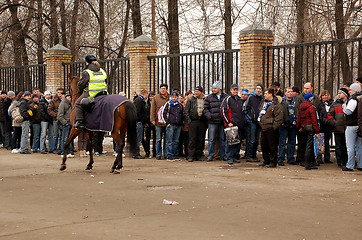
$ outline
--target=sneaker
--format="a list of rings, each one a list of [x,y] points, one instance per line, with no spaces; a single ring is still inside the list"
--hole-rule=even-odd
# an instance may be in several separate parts
[[[213,158],[209,157],[207,158],[207,162],[209,162],[213,161]]]
[[[85,152],[87,153],[85,154],[90,155],[90,152],[88,151]]]
[[[42,151],[39,153],[43,154],[47,154],[47,152],[46,151]]]
[[[123,152],[122,155],[123,158],[126,157],[126,156]]]
[[[180,158],[177,156],[175,156],[174,159],[176,161],[180,161]]]
[[[146,158],[140,155],[135,155],[137,156],[133,156],[133,158],[138,159],[142,159]]]
[[[285,166],[284,162],[278,162],[278,165],[281,166]]]
[[[10,152],[15,154],[19,153],[19,149],[14,149]]]
[[[70,158],[74,158],[74,154],[67,154],[67,157]]]
[[[62,159],[64,156],[64,155],[60,155]]]
[[[171,156],[167,158],[167,161],[175,161],[175,157]]]
[[[161,156],[157,156],[156,158],[157,160],[161,160],[163,158]]]
[[[113,154],[113,156],[117,156],[118,155],[115,151]]]

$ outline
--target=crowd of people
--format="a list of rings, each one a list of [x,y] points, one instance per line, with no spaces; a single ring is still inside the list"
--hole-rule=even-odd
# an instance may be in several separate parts
[[[154,157],[158,160],[166,159],[173,162],[184,156],[189,162],[222,160],[230,164],[239,163],[241,159],[251,162],[261,162],[256,152],[260,141],[263,161],[258,166],[273,168],[284,165],[285,163],[304,166],[306,170],[316,169],[321,163],[331,163],[330,146],[331,138],[335,143],[335,154],[338,166],[345,171],[353,171],[357,162],[357,169],[362,170],[362,102],[361,78],[354,83],[345,85],[337,91],[336,96],[333,100],[327,90],[322,90],[319,96],[315,95],[312,83],[306,82],[302,94],[297,86],[287,87],[282,91],[277,81],[267,90],[259,83],[250,93],[247,88],[240,91],[239,85],[232,83],[229,94],[223,92],[221,82],[217,81],[212,84],[212,93],[205,97],[203,86],[198,86],[182,95],[178,89],[173,89],[169,94],[167,84],[160,84],[159,93],[143,89],[133,99],[137,112],[137,134],[138,144],[137,153],[131,157],[139,159]],[[42,93],[36,88],[31,92],[1,91],[0,104],[0,144],[12,153],[29,154],[38,152],[42,154],[52,153],[74,157],[74,147],[72,143],[67,153],[64,153],[64,144],[68,137],[71,128],[70,115],[72,109],[70,93],[59,87],[54,95],[49,91]],[[314,156],[314,135],[324,133],[325,153]],[[94,139],[95,155],[105,154],[102,145],[105,133],[96,133]],[[81,156],[86,156],[87,146],[85,134],[78,136],[78,150]],[[241,156],[241,144],[245,142],[245,154]],[[226,134],[231,128],[232,135],[233,141]],[[205,139],[209,140],[205,154]],[[140,153],[143,146],[144,154]]]
[[[142,89],[134,99],[137,112],[137,126],[138,152],[133,157],[139,159],[147,157],[172,161],[185,157],[189,162],[198,161],[211,161],[218,159],[225,161],[229,164],[239,163],[241,158],[249,162],[261,162],[259,166],[272,168],[285,165],[285,162],[292,165],[301,165],[307,170],[316,169],[320,164],[331,163],[330,145],[333,138],[335,143],[335,153],[338,166],[344,171],[353,171],[357,157],[357,169],[362,171],[362,103],[361,78],[354,83],[346,83],[338,91],[336,96],[333,100],[327,90],[322,90],[319,96],[315,95],[313,84],[309,82],[305,83],[302,93],[298,87],[287,87],[282,91],[278,82],[274,82],[271,87],[265,90],[263,84],[257,84],[255,89],[251,92],[247,89],[240,90],[238,84],[232,84],[229,94],[222,91],[222,85],[220,81],[213,82],[212,93],[205,97],[202,85],[182,95],[178,89],[173,89],[169,94],[167,84],[160,84],[159,94]],[[314,137],[323,132],[325,149],[324,153],[315,155],[314,148]],[[240,141],[230,141],[227,132],[231,132]],[[262,160],[258,158],[257,153],[259,142],[261,146]],[[245,143],[245,155],[241,156],[241,149],[242,139]],[[140,149],[141,144],[146,155],[141,156]],[[153,138],[152,155],[150,146],[151,134]],[[205,154],[205,139],[209,140]]]

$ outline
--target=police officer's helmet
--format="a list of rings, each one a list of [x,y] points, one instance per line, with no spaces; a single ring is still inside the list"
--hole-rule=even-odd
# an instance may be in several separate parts
[[[83,98],[80,103],[81,104],[81,108],[85,111],[87,112],[91,112],[93,109],[95,104],[94,102],[94,98]]]
[[[93,55],[90,54],[85,57],[85,61],[88,63],[92,63],[93,61],[97,61],[97,58]]]

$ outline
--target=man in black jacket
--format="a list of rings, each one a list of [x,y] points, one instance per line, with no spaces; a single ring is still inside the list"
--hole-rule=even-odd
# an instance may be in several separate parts
[[[202,156],[204,155],[203,151],[205,146],[205,137],[207,126],[206,118],[204,115],[203,110],[205,98],[203,93],[203,89],[201,86],[197,86],[194,92],[195,92],[193,96],[187,101],[185,108],[185,118],[189,125],[189,139],[188,152],[189,162],[195,161],[199,161]]]
[[[133,156],[133,158],[139,159],[143,159],[144,157],[140,155],[140,145],[142,142],[144,135],[143,136],[144,130],[144,126],[147,122],[146,105],[146,101],[148,97],[148,91],[144,89],[142,89],[139,95],[135,98],[134,103],[136,108],[137,116],[137,155]]]
[[[204,107],[204,114],[208,121],[208,142],[209,140],[208,149],[208,156],[207,161],[212,161],[215,153],[215,146],[216,136],[218,132],[219,138],[219,145],[220,159],[223,160],[225,159],[225,137],[223,120],[221,116],[220,110],[221,104],[225,97],[229,96],[221,91],[222,85],[220,81],[216,81],[212,86],[213,93],[207,96],[205,100]]]
[[[0,143],[2,143],[5,148],[6,143],[5,138],[5,127],[6,121],[7,109],[5,112],[5,108],[4,103],[7,96],[7,95],[6,91],[1,91],[0,100]]]
[[[238,132],[239,140],[242,135],[242,133],[245,121],[245,116],[242,112],[242,107],[244,102],[238,94],[239,92],[239,86],[236,84],[232,84],[230,90],[231,96],[226,97],[222,103],[221,109],[224,122],[226,127],[238,127]],[[226,142],[226,156],[228,164],[232,164],[235,162],[239,163],[238,156],[241,148],[241,144],[230,145]]]
[[[146,124],[144,125],[144,129],[145,139],[142,140],[142,144],[144,149],[146,153],[145,157],[148,158],[152,158],[152,156],[156,156],[156,135],[155,126],[151,123],[150,118],[150,116],[151,104],[154,97],[156,95],[154,91],[150,91],[146,102],[145,109],[147,120]],[[152,132],[153,144],[152,150],[152,154],[151,156],[150,146],[151,134]]]

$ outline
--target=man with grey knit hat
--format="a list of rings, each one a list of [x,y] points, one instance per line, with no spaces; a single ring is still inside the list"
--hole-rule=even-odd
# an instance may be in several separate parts
[[[354,83],[350,85],[349,93],[350,95],[348,102],[342,105],[344,114],[346,115],[346,124],[347,126],[345,131],[348,160],[346,166],[341,169],[344,171],[353,171],[355,164],[355,156],[357,156],[358,164],[357,169],[362,171],[362,138],[358,136],[358,105],[361,104],[362,98],[361,87],[359,83]]]
[[[220,159],[224,161],[225,155],[225,137],[223,119],[220,112],[220,107],[222,102],[228,95],[221,91],[222,84],[220,81],[216,81],[212,86],[213,93],[209,95],[205,98],[204,107],[203,113],[208,121],[208,142],[209,140],[208,147],[208,155],[207,160],[212,161],[215,154],[215,148],[216,136],[218,132],[219,138],[219,145]]]

